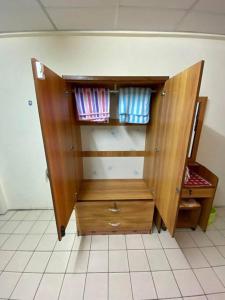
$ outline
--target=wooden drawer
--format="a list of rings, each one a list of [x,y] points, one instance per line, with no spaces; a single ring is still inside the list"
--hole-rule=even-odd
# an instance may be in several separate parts
[[[184,188],[183,190],[182,188],[181,197],[184,198],[202,198],[209,198],[214,196],[214,188]]]
[[[152,219],[154,208],[154,201],[95,201],[93,202],[77,202],[76,207],[76,211],[78,218],[109,218],[113,217],[128,218],[134,218],[138,220],[142,220],[148,222]]]
[[[152,225],[152,220],[149,220],[149,222],[143,222],[145,221],[139,219],[129,218],[111,217],[113,218],[101,218],[97,219],[89,218],[83,218],[78,220],[79,226],[79,233],[82,234],[96,234],[107,233],[130,233],[134,232],[145,233],[150,233],[150,232]]]

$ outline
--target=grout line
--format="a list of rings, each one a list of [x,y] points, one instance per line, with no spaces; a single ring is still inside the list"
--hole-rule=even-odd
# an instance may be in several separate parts
[[[64,274],[62,281],[61,287],[59,291],[57,299],[59,299],[62,291],[63,286],[65,279],[65,277],[67,273],[66,270],[67,272],[68,265],[71,257],[72,251],[71,249],[70,253],[66,266]],[[73,244],[74,244],[75,240],[74,238]],[[71,246],[73,247],[73,245]]]
[[[39,5],[41,9],[51,24],[53,26],[54,30],[58,31],[58,29],[52,19],[44,6],[41,1],[42,0],[36,0],[36,1]]]
[[[50,255],[45,267],[44,272],[43,270],[42,275],[38,285],[33,299],[35,299],[35,298],[40,286],[44,276],[46,273],[45,274],[48,265],[53,253],[53,251],[47,251],[52,253],[50,254],[52,255]]]
[[[126,249],[127,258],[128,264],[129,275],[131,288],[132,298],[133,299],[134,299],[133,290],[133,289],[131,278],[131,274],[130,276],[131,271],[130,266],[128,254],[128,250],[129,250],[131,249],[128,249],[127,244],[127,237],[126,239],[127,235],[125,235],[125,239]]]
[[[82,299],[84,299],[86,286],[87,278],[89,264],[90,256],[91,248],[92,240],[92,236],[91,234],[91,238],[89,252],[87,265],[87,269],[85,279],[83,293]]]
[[[189,7],[181,18],[175,25],[173,29],[175,31],[177,31],[177,29],[182,23],[188,15],[196,5],[199,1],[200,0],[195,0],[193,4]]]
[[[152,273],[150,262],[150,261],[147,254],[147,248],[146,250],[143,237],[142,233],[141,236],[144,246],[145,253],[147,258],[148,266],[149,264],[149,270],[151,271],[149,271],[153,284],[155,291],[155,292],[157,299],[159,299],[158,294],[154,280]],[[158,238],[160,243],[161,245],[161,242],[159,238]],[[158,237],[158,234],[157,235]]]
[[[115,13],[113,25],[114,30],[117,28],[119,15],[120,1],[121,0],[117,0],[115,7]]]

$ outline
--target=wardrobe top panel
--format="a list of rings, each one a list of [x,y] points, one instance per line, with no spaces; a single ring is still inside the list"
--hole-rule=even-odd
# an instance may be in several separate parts
[[[145,86],[158,87],[164,85],[165,81],[170,77],[166,76],[77,76],[63,75],[63,77],[66,81],[66,82],[81,86],[102,86],[112,88],[116,87],[129,86]]]

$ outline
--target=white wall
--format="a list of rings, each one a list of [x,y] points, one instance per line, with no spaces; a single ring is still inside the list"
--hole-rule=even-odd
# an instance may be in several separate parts
[[[225,165],[224,155],[214,155],[214,149],[218,148],[225,138],[224,98],[225,92],[225,44],[224,40],[176,37],[151,37],[81,36],[37,36],[35,37],[22,37],[0,38],[0,118],[1,122],[0,131],[0,161],[4,161],[0,169],[0,175],[7,199],[9,208],[42,208],[51,206],[50,188],[45,176],[46,165],[40,129],[30,62],[30,58],[35,57],[60,74],[93,75],[173,75],[200,60],[205,59],[205,65],[200,95],[209,95],[209,102],[205,121],[205,125],[217,135],[217,144],[211,144],[207,137],[207,130],[203,131],[198,158],[200,162],[204,163],[214,171],[220,178],[220,191],[216,197],[216,204],[225,206],[225,174],[221,166]],[[33,100],[33,106],[28,106],[27,100]],[[210,151],[204,144],[206,142],[212,146]]]

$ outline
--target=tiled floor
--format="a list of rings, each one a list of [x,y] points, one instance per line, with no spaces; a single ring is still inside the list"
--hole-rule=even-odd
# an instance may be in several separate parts
[[[91,236],[81,237],[75,236],[76,229],[75,220],[73,215],[67,228],[67,232],[62,242],[57,241],[53,210],[11,211],[4,215],[0,215],[0,299],[43,300],[78,300],[82,299],[99,300],[139,300],[154,299],[225,300],[225,208],[219,208],[217,220],[213,223],[204,234],[200,229],[193,231],[188,229],[177,230],[174,239],[166,232],[157,233],[154,229],[154,234],[134,235]]]

